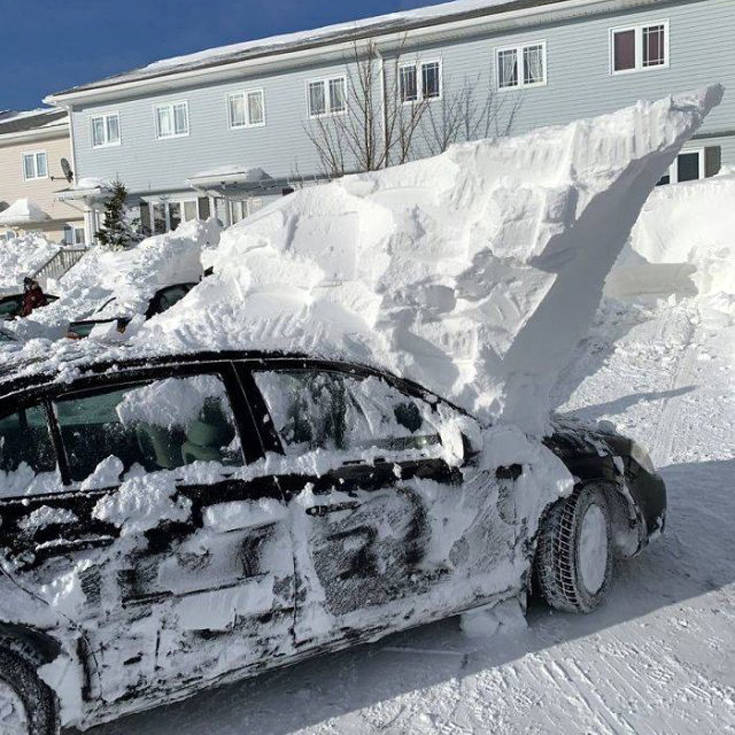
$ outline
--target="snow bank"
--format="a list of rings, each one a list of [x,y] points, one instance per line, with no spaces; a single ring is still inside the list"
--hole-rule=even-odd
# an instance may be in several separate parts
[[[26,198],[22,198],[15,201],[6,209],[0,213],[0,226],[13,226],[39,223],[51,220],[51,218],[37,203],[30,199]]]
[[[50,243],[41,235],[29,234],[22,237],[0,240],[0,296],[11,293],[17,293],[22,291],[23,278],[32,275],[60,250],[60,245]]]
[[[636,105],[598,118],[537,130],[524,136],[456,145],[440,156],[381,171],[348,177],[328,185],[296,192],[224,232],[215,260],[215,272],[175,308],[153,321],[137,338],[141,349],[212,347],[303,350],[379,364],[418,381],[487,419],[513,422],[529,433],[544,432],[549,408],[549,392],[576,343],[584,335],[599,302],[604,282],[652,188],[685,142],[722,97],[722,87],[716,85],[701,91]]]
[[[735,175],[727,175],[699,181],[659,187],[649,197],[633,230],[629,241],[606,281],[605,295],[620,301],[646,303],[652,300],[693,298],[706,317],[723,326],[735,322],[735,183]]]

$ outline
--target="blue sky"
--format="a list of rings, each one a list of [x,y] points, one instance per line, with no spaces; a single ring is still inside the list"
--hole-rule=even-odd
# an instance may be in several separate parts
[[[0,109],[26,109],[39,106],[46,94],[146,64],[157,59],[230,43],[404,9],[437,4],[434,0],[268,0],[0,0],[0,18],[3,24],[0,75]]]

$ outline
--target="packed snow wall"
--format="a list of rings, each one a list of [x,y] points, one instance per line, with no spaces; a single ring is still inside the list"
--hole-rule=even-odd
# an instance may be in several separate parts
[[[152,323],[147,339],[184,348],[201,342],[222,347],[301,349],[379,363],[419,382],[490,420],[513,422],[532,434],[545,431],[550,389],[577,341],[584,335],[599,302],[605,278],[619,254],[648,195],[683,145],[724,92],[717,84],[700,91],[637,104],[614,113],[558,127],[540,129],[523,136],[456,145],[440,156],[299,191],[224,232],[215,261],[215,276],[199,286],[179,306]]]

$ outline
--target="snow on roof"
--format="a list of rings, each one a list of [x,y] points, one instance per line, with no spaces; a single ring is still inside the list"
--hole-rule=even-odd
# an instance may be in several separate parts
[[[272,177],[260,167],[248,168],[236,164],[232,165],[225,165],[197,173],[189,178],[189,182],[199,184],[213,183],[223,181],[242,183],[254,183],[272,181]]]
[[[51,217],[37,204],[32,200],[27,198],[23,198],[15,201],[6,209],[0,213],[0,225],[13,226],[18,226],[28,224],[35,224],[51,220]]]
[[[48,128],[64,126],[68,124],[68,115],[66,111],[58,108],[39,108],[34,110],[22,111],[6,111],[0,114],[0,136],[13,133],[26,132]]]
[[[51,97],[80,91],[96,89],[130,81],[154,78],[179,71],[183,71],[229,63],[253,57],[361,38],[371,34],[407,31],[418,27],[503,12],[557,4],[564,0],[455,0],[437,5],[366,18],[303,31],[283,34],[212,48],[189,54],[154,61],[146,66],[62,91]],[[600,0],[580,0],[592,4]]]

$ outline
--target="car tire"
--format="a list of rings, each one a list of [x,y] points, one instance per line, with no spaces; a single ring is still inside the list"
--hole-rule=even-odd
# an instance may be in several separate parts
[[[555,503],[544,518],[539,534],[534,569],[534,574],[538,590],[551,607],[562,611],[588,613],[600,605],[608,590],[612,579],[614,559],[611,515],[603,488],[592,484],[576,487],[571,496]]]
[[[57,713],[56,699],[50,688],[39,678],[34,667],[23,658],[12,651],[0,648],[0,730],[3,734],[16,732],[31,735],[57,735],[60,731]]]

